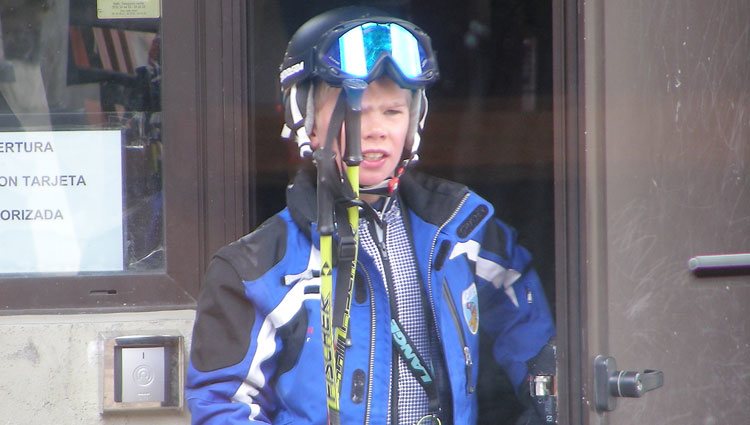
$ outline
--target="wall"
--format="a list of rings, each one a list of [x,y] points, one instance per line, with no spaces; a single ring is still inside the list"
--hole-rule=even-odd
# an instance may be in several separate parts
[[[148,424],[165,425],[189,423],[189,415],[186,410],[182,412],[135,412],[100,415],[100,371],[99,334],[118,331],[151,332],[177,331],[184,336],[187,356],[195,311],[190,310],[139,313],[7,316],[0,318],[0,363],[2,370],[0,381],[0,425],[67,424]]]

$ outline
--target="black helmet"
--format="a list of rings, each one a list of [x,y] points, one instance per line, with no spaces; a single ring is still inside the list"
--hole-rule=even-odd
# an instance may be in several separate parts
[[[308,134],[312,127],[314,109],[312,97],[314,80],[321,80],[332,86],[339,87],[345,79],[355,78],[369,82],[386,75],[402,87],[414,91],[414,101],[412,105],[412,130],[407,143],[411,151],[409,159],[415,156],[419,143],[419,134],[427,110],[424,92],[425,87],[436,81],[439,75],[436,58],[428,35],[414,24],[394,17],[378,9],[359,6],[349,6],[328,11],[309,20],[298,29],[289,42],[280,70],[280,82],[285,111],[285,125],[282,134],[284,138],[296,140],[303,156],[311,152]]]

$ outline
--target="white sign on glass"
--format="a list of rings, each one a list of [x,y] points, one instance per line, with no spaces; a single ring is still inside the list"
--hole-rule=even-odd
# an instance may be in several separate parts
[[[122,159],[121,134],[119,130],[97,131],[64,131],[0,132],[0,274],[17,273],[51,273],[123,271]]]

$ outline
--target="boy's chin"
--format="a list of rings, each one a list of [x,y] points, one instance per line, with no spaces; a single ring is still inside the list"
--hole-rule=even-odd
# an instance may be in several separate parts
[[[368,181],[360,180],[360,187],[368,187],[375,186],[381,183],[383,181]]]
[[[363,187],[368,187],[375,186],[380,184],[386,180],[386,178],[360,178],[360,186]]]

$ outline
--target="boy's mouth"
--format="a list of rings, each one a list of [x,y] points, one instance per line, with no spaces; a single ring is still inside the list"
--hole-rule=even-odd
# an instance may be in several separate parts
[[[367,152],[363,153],[363,159],[366,161],[378,161],[384,158],[385,154],[382,152],[375,152],[369,151],[371,152]]]

